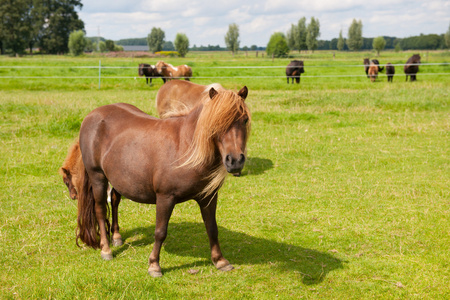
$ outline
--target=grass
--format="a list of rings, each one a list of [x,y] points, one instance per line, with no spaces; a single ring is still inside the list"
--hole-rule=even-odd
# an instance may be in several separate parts
[[[156,81],[152,87],[145,86],[143,79],[105,79],[100,91],[95,80],[0,79],[0,263],[3,267],[0,277],[0,299],[61,298],[153,299],[203,298],[314,299],[444,298],[448,296],[450,228],[448,221],[450,198],[450,109],[448,76],[439,75],[419,76],[416,83],[405,82],[400,68],[393,84],[388,84],[383,76],[373,85],[366,77],[326,78],[304,77],[300,85],[287,85],[284,78],[214,80],[233,90],[248,85],[250,92],[247,101],[253,116],[252,132],[248,146],[248,159],[241,178],[229,177],[219,194],[218,221],[222,251],[237,270],[225,273],[217,271],[210,262],[208,241],[198,208],[193,200],[176,206],[169,227],[169,233],[160,255],[164,278],[154,279],[147,275],[147,261],[153,245],[155,207],[124,200],[121,205],[119,218],[125,245],[113,248],[114,260],[110,262],[101,261],[99,251],[75,246],[76,202],[69,199],[67,190],[57,172],[84,116],[96,106],[125,101],[155,115],[154,98],[162,82]],[[351,69],[343,66],[360,64],[367,53],[335,54],[340,60],[332,61],[327,51],[305,56],[307,76],[318,72],[351,74],[362,73],[362,67]],[[194,62],[199,71],[202,66],[273,64],[271,59],[234,57],[219,53],[188,54],[184,60],[174,60],[173,64]],[[99,59],[62,57],[0,58],[1,65],[85,65]],[[410,53],[383,53],[379,61],[403,62]],[[139,63],[136,59],[101,59],[105,65],[130,66]],[[429,62],[449,62],[449,53],[429,52]],[[421,73],[448,73],[448,66],[421,66]],[[227,76],[233,76],[234,69],[213,69]],[[35,74],[52,75],[56,70],[43,68]],[[289,60],[279,60],[272,65],[284,65]],[[318,68],[311,66],[332,64],[331,68]],[[263,74],[272,74],[273,69],[262,69]],[[206,84],[207,79],[193,81]],[[0,77],[8,72],[1,68]]]

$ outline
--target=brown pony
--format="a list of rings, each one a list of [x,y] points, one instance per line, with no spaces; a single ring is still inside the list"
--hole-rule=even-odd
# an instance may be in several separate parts
[[[180,113],[184,111],[190,111],[194,107],[201,102],[207,101],[209,98],[209,91],[212,87],[217,91],[223,91],[225,90],[220,84],[216,83],[208,85],[202,85],[193,83],[189,81],[177,80],[172,80],[160,88],[156,96],[156,106],[158,114],[161,118],[166,118]]]
[[[218,230],[215,215],[218,197],[217,193],[224,181],[227,173],[239,172],[243,167],[245,160],[245,149],[250,126],[250,113],[244,101],[249,91],[244,86],[237,94],[231,91],[216,91],[213,87],[209,91],[209,100],[199,104],[188,113],[166,119],[157,119],[146,114],[134,106],[122,103],[103,106],[92,111],[84,120],[81,126],[79,140],[83,163],[83,182],[78,195],[77,241],[80,240],[92,248],[100,248],[102,259],[109,260],[113,258],[109,243],[110,226],[107,217],[107,204],[106,199],[108,180],[113,186],[113,202],[122,196],[140,203],[156,204],[155,243],[149,259],[149,274],[154,277],[162,276],[161,268],[159,264],[161,247],[167,235],[167,227],[174,205],[193,198],[199,205],[210,242],[212,262],[220,270],[227,271],[234,268],[222,255],[218,240]],[[120,237],[117,219],[113,212],[112,224],[113,238]]]
[[[69,191],[71,199],[75,200],[76,199],[81,186],[81,178],[80,170],[84,170],[81,154],[79,147],[79,143],[78,140],[70,146],[67,156],[62,166],[59,170],[60,175],[63,177],[63,180],[67,187]]]
[[[419,66],[421,63],[421,58],[419,54],[415,54],[409,58],[406,63],[404,67],[404,71],[406,75],[406,81],[408,81],[408,76],[410,76],[410,81],[416,81],[416,75],[419,71]]]
[[[368,71],[368,75],[370,78],[371,82],[375,82],[377,77],[378,77],[378,66],[372,62],[371,61]]]
[[[166,63],[162,61],[158,61],[156,65],[156,69],[159,74],[164,78],[168,80],[175,79],[184,78],[189,81],[192,76],[192,68],[186,65],[182,65],[175,67],[170,64]]]

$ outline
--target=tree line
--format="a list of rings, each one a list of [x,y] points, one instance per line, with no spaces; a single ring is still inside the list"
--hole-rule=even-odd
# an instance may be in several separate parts
[[[84,22],[78,16],[76,9],[81,9],[82,5],[81,0],[2,0],[0,4],[0,50],[2,55],[7,51],[13,54],[19,54],[24,53],[27,48],[31,50],[36,46],[40,47],[41,52],[50,54],[67,53],[69,50],[68,42],[70,33],[79,30],[84,30]]]
[[[153,27],[147,38],[119,40],[118,45],[143,45],[147,44],[152,52],[176,50],[183,57],[190,51],[215,51],[228,50],[234,53],[241,50],[265,50],[267,54],[277,57],[287,56],[290,51],[341,50],[375,50],[379,52],[385,49],[406,50],[415,49],[430,50],[450,48],[450,27],[444,35],[432,34],[401,38],[382,36],[374,38],[363,38],[362,33],[363,26],[361,20],[353,19],[345,39],[341,30],[338,37],[331,40],[319,40],[320,34],[320,21],[313,17],[307,22],[306,18],[302,16],[296,24],[292,24],[287,33],[277,32],[273,33],[266,47],[257,47],[256,45],[240,47],[239,32],[239,26],[234,23],[229,25],[228,31],[224,37],[226,48],[212,45],[190,47],[187,35],[183,33],[177,33],[174,42],[165,40],[165,32],[160,28]],[[86,51],[119,51],[123,49],[119,46],[115,45],[114,41],[96,38],[85,38],[84,33],[84,23],[78,16],[76,9],[82,9],[81,0],[1,0],[0,5],[0,53],[23,54],[27,48],[32,52],[34,47],[39,47],[41,53],[56,54],[62,54],[70,51],[76,55]]]

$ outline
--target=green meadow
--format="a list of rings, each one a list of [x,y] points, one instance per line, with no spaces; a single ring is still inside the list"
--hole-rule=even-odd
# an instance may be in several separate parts
[[[446,299],[450,291],[450,52],[420,52],[423,61],[416,82],[406,82],[402,65],[413,52],[354,53],[317,51],[313,53],[293,53],[294,58],[305,60],[305,71],[299,84],[286,84],[285,67],[291,59],[273,59],[260,52],[242,52],[234,56],[223,52],[189,52],[186,58],[158,58],[82,56],[52,56],[0,57],[0,266],[0,299],[275,299]],[[110,103],[127,102],[155,116],[155,96],[163,81],[155,78],[151,87],[137,73],[138,63],[155,63],[160,59],[175,65],[188,64],[194,69],[193,82],[204,84],[219,82],[226,88],[237,90],[246,85],[249,90],[247,103],[252,113],[252,131],[247,147],[247,161],[241,177],[229,176],[220,191],[217,215],[220,242],[224,255],[236,268],[231,272],[222,272],[215,269],[210,259],[209,243],[197,204],[193,200],[176,206],[169,224],[168,236],[161,250],[162,279],[147,275],[148,259],[154,242],[155,206],[139,204],[123,198],[119,210],[119,222],[125,245],[113,248],[113,261],[102,261],[100,251],[76,246],[75,239],[77,209],[58,173],[70,145],[76,139],[82,119],[94,108]],[[383,66],[388,62],[398,65],[393,83],[388,83],[384,71],[373,84],[366,78],[362,64],[364,57],[377,58]]]

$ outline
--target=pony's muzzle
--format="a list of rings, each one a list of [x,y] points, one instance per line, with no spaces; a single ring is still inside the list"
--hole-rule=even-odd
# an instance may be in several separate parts
[[[241,153],[238,158],[233,157],[232,155],[228,154],[225,159],[225,166],[227,170],[227,172],[231,173],[235,173],[239,172],[243,169],[245,162],[245,155]]]

